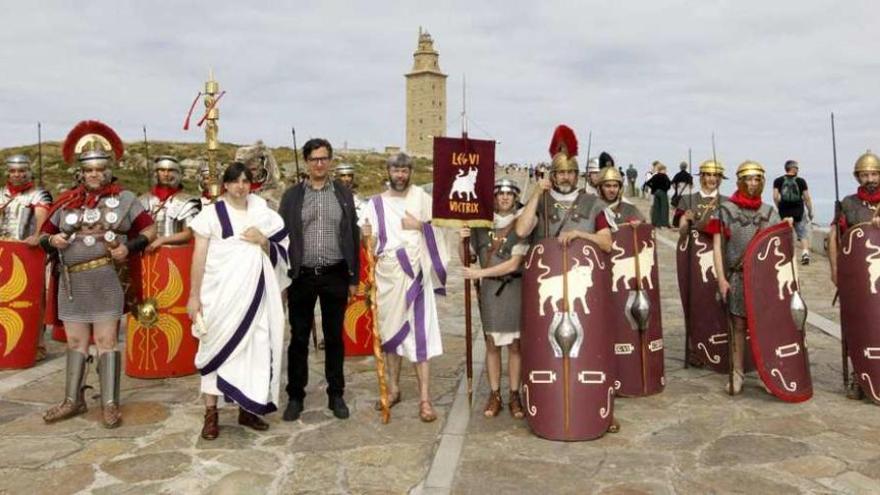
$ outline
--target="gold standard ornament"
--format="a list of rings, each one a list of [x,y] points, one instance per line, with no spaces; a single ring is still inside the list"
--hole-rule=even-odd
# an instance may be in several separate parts
[[[217,181],[217,151],[219,147],[218,135],[219,131],[219,110],[217,106],[220,100],[225,95],[225,91],[219,91],[219,84],[214,78],[213,71],[209,71],[209,79],[205,83],[204,92],[199,92],[193,101],[184,123],[183,130],[188,130],[192,113],[200,97],[204,96],[205,115],[198,121],[197,126],[205,125],[205,137],[207,148],[207,161],[209,173],[208,184],[208,190],[212,200],[220,195],[220,185]]]

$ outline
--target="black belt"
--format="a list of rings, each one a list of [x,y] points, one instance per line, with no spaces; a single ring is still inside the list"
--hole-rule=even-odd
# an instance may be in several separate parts
[[[331,273],[340,271],[344,271],[346,264],[344,261],[342,261],[332,265],[319,266],[313,267],[301,266],[300,270],[300,274],[312,275],[317,276],[327,273]]]
[[[522,273],[516,273],[512,274],[499,277],[486,277],[490,280],[500,281],[501,284],[494,294],[497,297],[501,295],[506,286],[510,283],[515,279],[522,277]]]

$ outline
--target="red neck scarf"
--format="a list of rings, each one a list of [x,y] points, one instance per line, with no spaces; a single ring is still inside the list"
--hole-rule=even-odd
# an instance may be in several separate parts
[[[760,196],[753,198],[741,193],[740,191],[736,191],[730,198],[730,201],[737,205],[739,207],[744,209],[755,210],[759,209],[762,203],[762,199]]]
[[[151,188],[151,193],[158,198],[160,202],[164,202],[170,197],[182,189],[182,186],[175,187],[163,185],[156,185]]]
[[[873,193],[868,192],[864,186],[859,187],[857,192],[857,196],[860,200],[873,204],[880,202],[880,188]]]
[[[209,199],[213,199],[211,195],[209,190],[205,189],[206,190],[201,191],[201,197],[204,198]]]
[[[50,214],[55,211],[61,208],[76,209],[84,206],[88,208],[95,208],[102,197],[117,195],[124,190],[120,185],[114,182],[103,186],[99,190],[91,191],[81,184],[74,188],[63,193],[53,205]]]
[[[253,192],[257,192],[261,190],[263,184],[262,183],[252,182],[250,185],[250,191]]]
[[[16,186],[11,183],[7,182],[6,186],[12,197],[14,197],[23,192],[27,191],[33,187],[33,182],[29,181],[19,186]]]

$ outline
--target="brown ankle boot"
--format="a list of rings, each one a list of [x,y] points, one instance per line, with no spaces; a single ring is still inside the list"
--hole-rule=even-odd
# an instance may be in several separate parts
[[[484,408],[484,416],[489,417],[496,417],[500,412],[502,408],[503,404],[500,392],[500,390],[496,390],[491,392]]]
[[[521,401],[520,396],[518,391],[511,390],[509,396],[509,402],[508,406],[511,416],[516,419],[522,419],[525,415],[523,407]]]
[[[863,390],[859,382],[855,373],[852,373],[850,377],[849,384],[846,393],[847,398],[854,400],[860,400],[864,399],[865,395]]]
[[[48,423],[70,418],[85,413],[87,408],[84,396],[86,378],[88,362],[92,359],[85,354],[72,350],[67,350],[67,357],[65,398],[62,402],[48,409],[43,416],[43,420]]]
[[[219,434],[219,419],[217,406],[206,406],[203,427],[201,433],[201,437],[207,440],[213,440],[217,438]]]
[[[262,420],[259,416],[249,412],[242,408],[239,408],[239,412],[238,423],[241,425],[246,426],[258,431],[264,431],[269,429],[269,424]]]

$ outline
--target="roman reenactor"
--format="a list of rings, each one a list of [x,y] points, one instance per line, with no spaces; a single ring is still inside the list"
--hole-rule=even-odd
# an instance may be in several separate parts
[[[47,217],[52,201],[50,193],[41,187],[34,185],[30,158],[24,155],[18,154],[5,158],[7,182],[0,192],[0,241],[12,241],[10,252],[18,249],[21,243],[34,248],[39,244],[38,232]],[[39,361],[45,358],[46,354],[41,321],[31,325],[22,322],[4,326],[15,327],[6,329],[6,342],[4,352],[0,359],[0,368],[11,367],[30,366],[34,360]],[[31,305],[36,308],[41,308],[42,291],[37,291]],[[35,327],[37,334],[34,339],[23,339],[27,333],[32,333]],[[12,355],[17,348],[20,353],[28,354],[29,357]],[[33,267],[25,266],[26,271]]]
[[[116,264],[125,262],[129,255],[143,251],[155,235],[153,221],[132,192],[125,190],[113,177],[112,168],[123,155],[123,144],[114,130],[99,121],[83,121],[73,128],[63,143],[63,157],[67,163],[79,162],[78,185],[59,197],[41,231],[41,245],[48,253],[57,255],[61,265],[61,281],[58,293],[58,316],[64,322],[68,346],[65,397],[63,401],[47,410],[42,418],[48,423],[76,416],[87,411],[84,395],[89,339],[92,334],[97,348],[103,424],[109,429],[121,424],[120,391],[121,355],[117,347],[118,323],[124,308],[123,288],[117,273]]]
[[[791,222],[782,222],[776,208],[761,201],[765,182],[765,171],[762,165],[754,161],[746,161],[737,168],[737,191],[720,206],[718,222],[711,222],[707,230],[713,234],[714,264],[720,296],[726,304],[730,319],[728,338],[731,353],[727,390],[730,395],[741,393],[743,383],[746,336],[748,331],[749,343],[758,373],[767,391],[785,401],[798,402],[812,397],[812,385],[803,333],[807,311],[798,291],[798,282],[793,261],[794,245]]]
[[[525,258],[523,273],[521,340],[522,374],[522,397],[528,423],[532,431],[540,437],[557,440],[591,440],[618,429],[613,412],[616,379],[612,333],[594,330],[610,326],[609,293],[611,271],[606,252],[611,246],[610,232],[594,233],[594,209],[598,198],[578,189],[577,139],[570,128],[561,124],[554,132],[549,149],[552,160],[549,177],[543,177],[516,221],[516,235],[523,240],[529,237],[531,246]]]
[[[725,178],[723,164],[710,158],[699,165],[699,190],[682,195],[675,212],[674,218],[680,234],[676,258],[680,292],[687,328],[686,357],[689,365],[701,367],[705,366],[715,371],[726,373],[729,367],[727,335],[727,315],[723,305],[715,296],[718,291],[713,255],[713,235],[709,230],[710,222],[717,231],[718,210],[722,202],[727,201],[727,197],[719,193],[721,181]]]
[[[875,404],[880,404],[880,329],[877,322],[880,317],[880,157],[869,151],[859,157],[855,164],[854,175],[859,185],[856,193],[845,197],[841,202],[838,215],[831,227],[828,246],[832,282],[838,287],[841,311],[842,336],[847,356],[853,367],[852,375],[847,376],[847,397],[861,400],[866,394]]]
[[[163,245],[173,245],[184,244],[190,241],[193,235],[188,227],[190,222],[201,209],[201,204],[199,200],[183,191],[181,163],[174,157],[170,156],[159,156],[154,160],[153,169],[153,177],[154,183],[150,191],[140,196],[139,199],[143,207],[152,217],[157,228],[157,237],[147,248],[148,253],[154,251]]]
[[[652,225],[647,223],[642,213],[624,197],[624,177],[617,168],[610,166],[602,170],[599,180],[600,202],[597,206],[595,225],[597,233],[612,237],[610,264],[612,276],[610,286],[611,309],[609,317],[614,322],[608,327],[614,339],[613,350],[617,366],[618,394],[630,397],[645,396],[661,392],[665,385],[662,327],[660,315],[659,272],[657,265],[656,241]]]
[[[522,263],[529,245],[519,238],[514,230],[520,189],[515,181],[505,178],[497,180],[494,187],[495,209],[492,228],[462,228],[460,233],[462,237],[470,238],[471,251],[476,254],[480,265],[464,268],[464,277],[481,280],[481,286],[479,294],[481,320],[486,342],[486,366],[491,391],[484,409],[485,417],[495,417],[500,413],[503,403],[500,389],[501,375],[501,348],[508,348],[508,381],[509,387],[508,404],[511,416],[518,419],[525,417],[520,395],[521,362],[519,341],[522,276]],[[472,256],[462,248],[458,251],[464,263],[464,256]]]
[[[254,178],[251,186],[254,193],[266,200],[270,208],[277,211],[284,188],[281,180],[279,167],[270,149],[261,141],[257,141],[254,145],[241,147],[236,150],[235,161],[244,163],[250,170]]]

